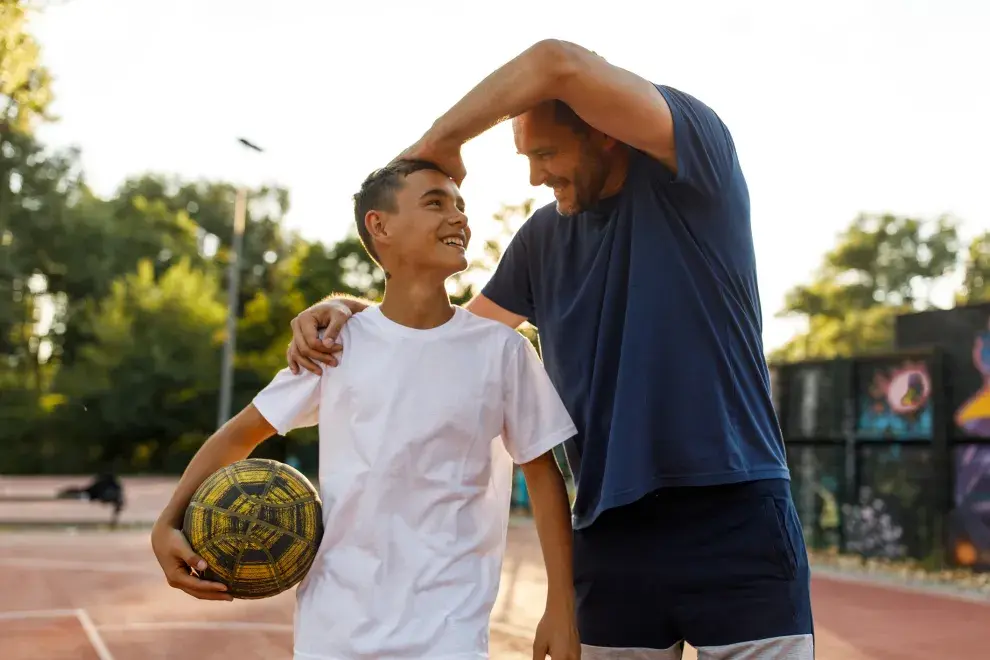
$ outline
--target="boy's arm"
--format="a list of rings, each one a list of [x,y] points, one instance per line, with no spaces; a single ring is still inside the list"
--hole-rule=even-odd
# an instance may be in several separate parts
[[[535,459],[521,465],[530,499],[546,569],[548,586],[546,608],[534,642],[534,658],[542,658],[549,653],[553,659],[578,657],[572,653],[581,647],[576,626],[572,560],[572,532],[569,500],[565,482],[553,454],[549,451]]]
[[[211,600],[231,600],[223,585],[191,575],[190,569],[201,572],[208,568],[203,559],[195,554],[181,530],[184,514],[195,491],[208,477],[221,468],[248,457],[259,444],[276,433],[286,434],[295,428],[315,425],[317,421],[322,377],[308,373],[293,376],[287,368],[275,374],[271,383],[258,393],[252,402],[211,436],[197,452],[185,470],[170,500],[153,527],[152,546],[169,584],[197,598]]]
[[[549,654],[554,660],[577,659],[580,655],[580,643],[576,627],[572,565],[572,539],[570,505],[565,484],[552,452],[553,448],[575,435],[578,431],[551,382],[533,346],[523,337],[517,336],[506,352],[503,441],[510,456],[523,470],[533,507],[535,521],[547,572],[548,590],[545,614],[537,629],[533,649],[533,657],[542,659]]]
[[[252,402],[225,424],[208,439],[196,453],[185,470],[168,504],[159,515],[158,522],[176,528],[181,527],[186,509],[195,491],[208,477],[221,468],[248,457],[258,445],[276,433],[274,428]]]
[[[152,533],[152,547],[170,585],[198,598],[208,600],[231,600],[223,584],[201,579],[190,574],[189,568],[202,572],[206,567],[205,562],[195,554],[181,531],[185,511],[196,489],[218,469],[248,457],[259,444],[273,435],[276,431],[252,403],[245,408],[213,434],[196,453],[184,472],[171,498],[154,525]]]

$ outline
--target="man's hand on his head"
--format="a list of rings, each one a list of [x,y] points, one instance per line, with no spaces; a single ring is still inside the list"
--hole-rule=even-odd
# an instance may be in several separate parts
[[[436,138],[428,132],[421,139],[398,155],[393,161],[406,160],[421,160],[431,162],[437,166],[459,186],[463,183],[466,176],[466,169],[461,156],[461,144]]]

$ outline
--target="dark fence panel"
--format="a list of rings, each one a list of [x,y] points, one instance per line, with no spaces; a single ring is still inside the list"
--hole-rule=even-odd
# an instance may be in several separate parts
[[[799,517],[802,521],[808,546],[817,550],[837,550],[842,547],[844,494],[847,490],[844,446],[840,444],[809,444],[792,444],[788,449],[788,462],[791,473],[793,495]]]
[[[793,493],[809,547],[891,559],[910,558],[940,563],[946,554],[946,520],[951,505],[948,454],[944,363],[939,349],[925,349],[839,360],[778,365],[774,370],[780,416],[788,454]]]

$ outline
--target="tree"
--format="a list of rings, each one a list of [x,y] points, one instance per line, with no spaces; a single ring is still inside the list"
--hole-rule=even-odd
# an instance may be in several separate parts
[[[961,304],[971,304],[981,302],[990,301],[990,230],[974,238],[970,244],[965,259],[965,267],[962,286],[957,295],[957,301]]]
[[[28,10],[23,3],[16,0],[0,0],[0,136],[14,132],[29,134],[38,121],[49,121],[54,118],[48,112],[52,98],[50,73],[40,64],[40,47],[33,37],[27,32]]]
[[[935,284],[957,265],[959,245],[956,220],[948,217],[927,221],[901,216],[864,214],[857,217],[839,237],[836,247],[829,251],[809,284],[797,286],[787,293],[781,316],[804,316],[808,321],[808,330],[772,353],[771,360],[793,360],[814,357],[836,357],[891,348],[893,344],[893,321],[897,314],[905,311],[932,307],[931,295]]]
[[[115,281],[105,299],[88,303],[82,319],[92,340],[82,347],[75,363],[60,373],[54,389],[62,398],[63,419],[74,420],[65,432],[75,435],[76,442],[89,448],[88,460],[104,463],[116,461],[138,468],[164,469],[174,443],[191,432],[204,439],[215,420],[225,311],[216,280],[191,266],[188,259],[178,262],[156,278],[154,262],[142,259],[135,271]]]

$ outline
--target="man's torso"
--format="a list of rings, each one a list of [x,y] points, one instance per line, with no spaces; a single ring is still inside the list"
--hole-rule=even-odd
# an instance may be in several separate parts
[[[762,321],[750,224],[748,190],[729,137],[723,140],[721,123],[690,97],[665,88],[674,116],[679,149],[684,159],[677,177],[647,155],[631,149],[629,174],[620,194],[577,216],[563,218],[551,205],[537,211],[518,233],[484,294],[497,304],[528,317],[538,327],[544,363],[580,432],[565,448],[577,481],[576,527],[588,526],[603,510],[631,503],[659,487],[712,485],[788,476],[781,437],[771,402],[761,336]],[[707,135],[722,148],[692,157],[691,144]]]

